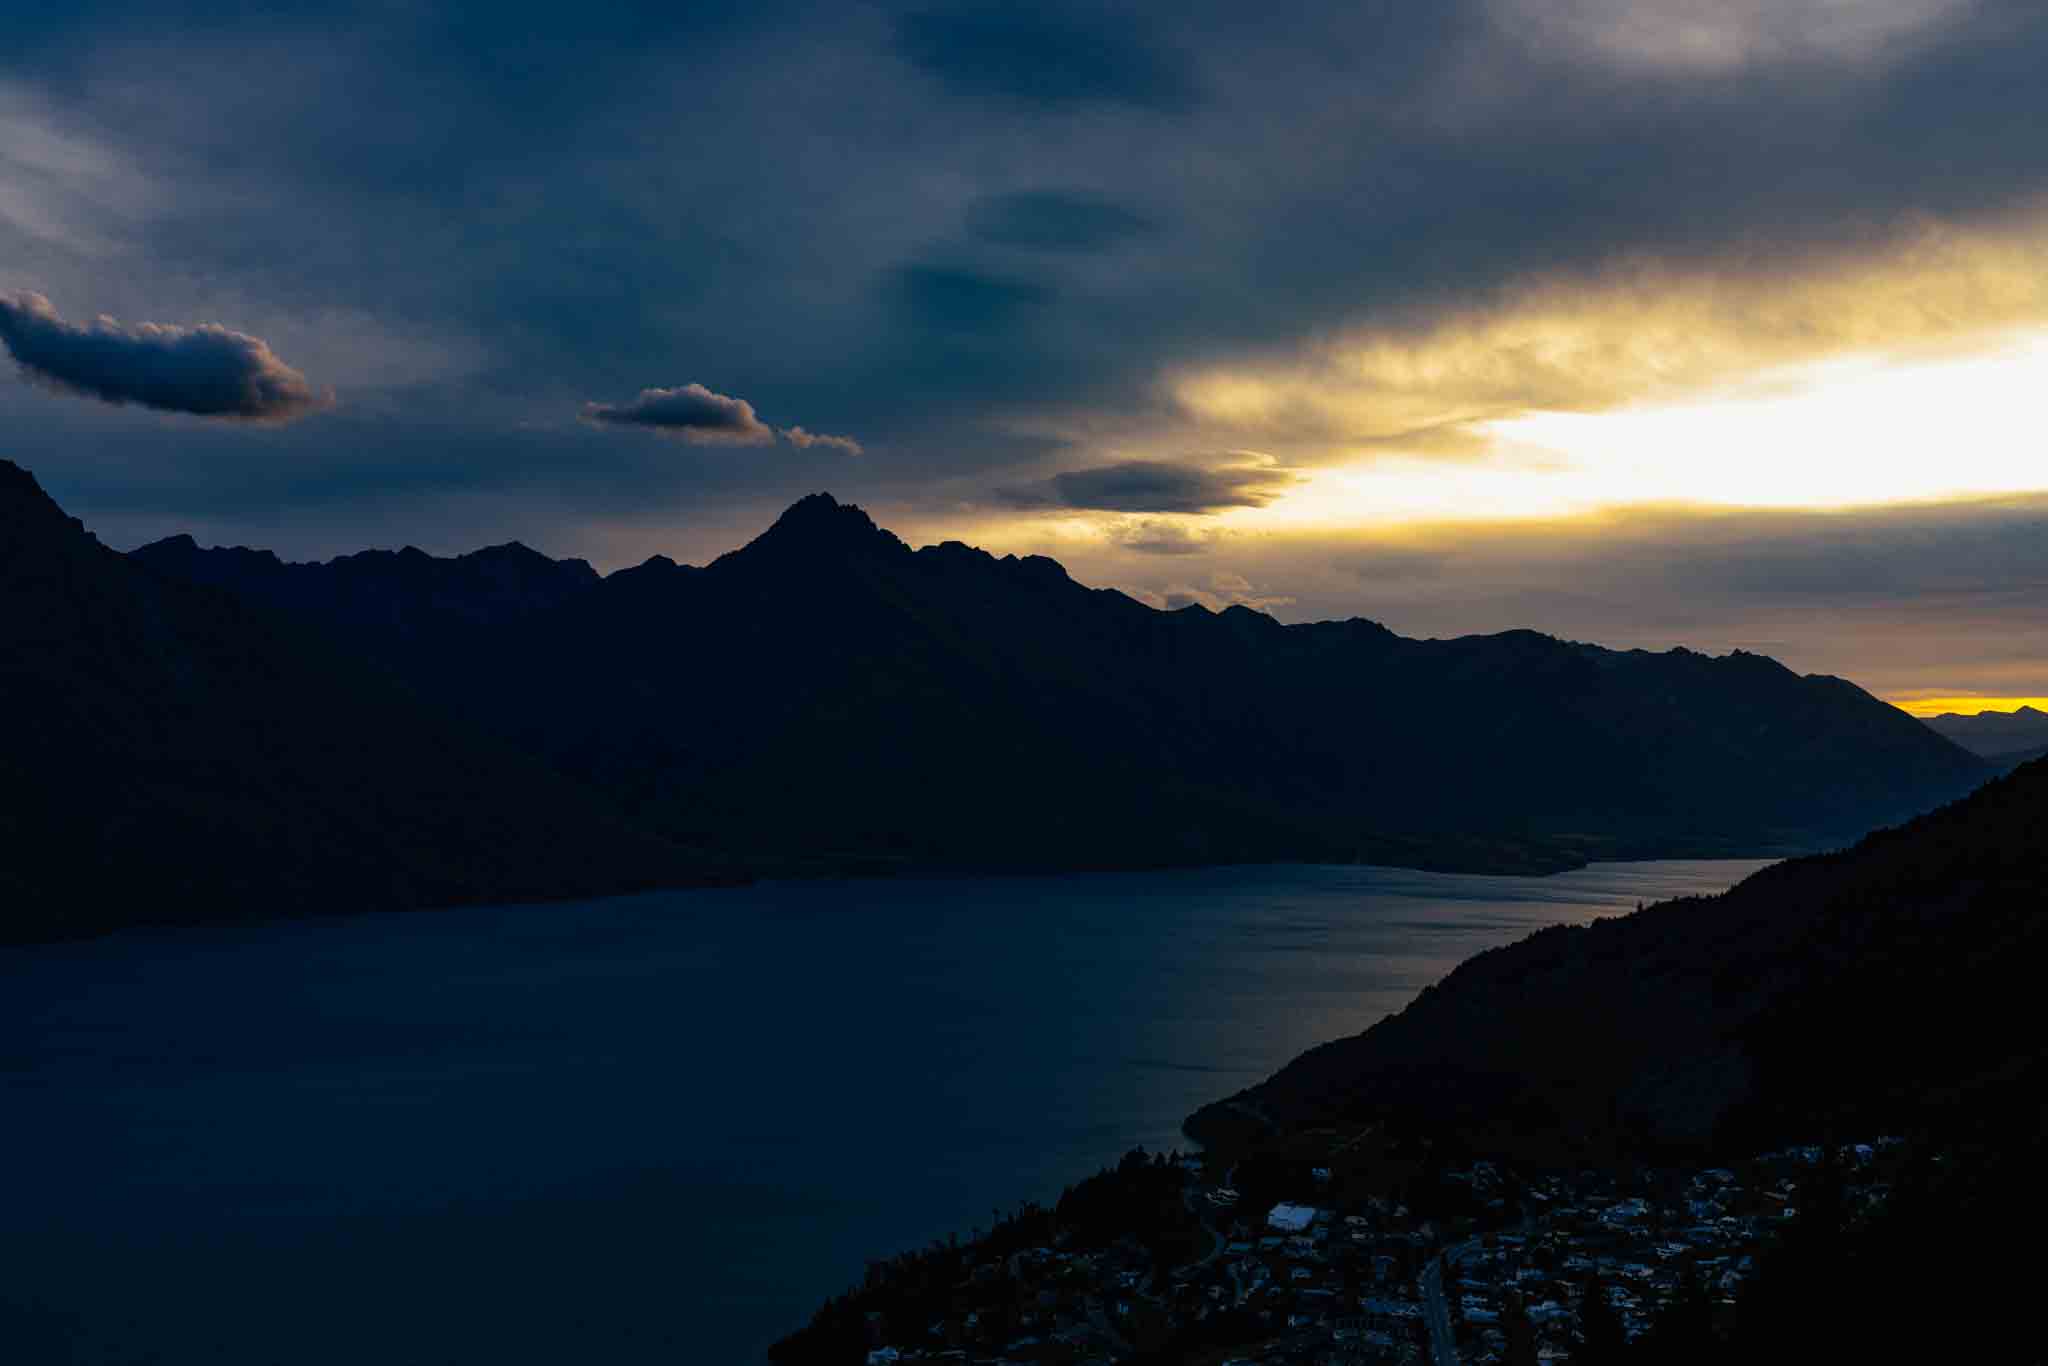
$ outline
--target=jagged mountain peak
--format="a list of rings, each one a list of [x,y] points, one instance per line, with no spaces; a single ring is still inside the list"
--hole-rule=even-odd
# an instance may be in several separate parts
[[[49,548],[74,542],[82,546],[97,546],[98,542],[77,519],[71,517],[45,492],[30,470],[0,458],[0,551],[26,552],[34,548]]]
[[[29,470],[10,461],[0,459],[0,500],[8,509],[10,518],[34,516],[50,518],[60,522],[70,521]]]
[[[808,559],[865,553],[906,554],[909,548],[894,534],[882,528],[858,505],[840,502],[828,492],[809,494],[789,506],[767,530],[740,550],[721,559],[748,562],[767,556],[793,556]]]
[[[43,494],[42,489],[32,473],[24,467],[0,457],[0,494]]]

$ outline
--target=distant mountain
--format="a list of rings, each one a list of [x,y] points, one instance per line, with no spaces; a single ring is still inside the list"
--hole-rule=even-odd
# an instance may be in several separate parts
[[[1679,900],[1582,928],[1555,927],[1468,961],[1402,1011],[1356,1036],[1311,1049],[1267,1081],[1190,1119],[1191,1134],[1228,1144],[1262,1132],[1376,1116],[1413,1128],[1455,1133],[1482,1147],[1559,1156],[1675,1144],[1719,1144],[1737,1150],[1824,1134],[1898,1132],[1988,1113],[2034,1114],[2048,1073],[2034,1006],[2048,966],[2048,762],[2033,762],[1950,807],[1832,854],[1775,864],[1718,898]]]
[[[954,541],[914,551],[855,508],[816,494],[797,503],[755,541],[700,569],[657,558],[594,582],[585,567],[520,552],[518,572],[475,588],[478,555],[443,561],[414,553],[290,567],[254,553],[161,542],[136,554],[159,571],[241,590],[388,662],[417,689],[596,790],[669,839],[737,851],[763,867],[1063,868],[1260,860],[1361,860],[1440,868],[1548,871],[1600,856],[1773,852],[1819,847],[1931,807],[1978,784],[1990,769],[1916,722],[1838,678],[1802,677],[1759,655],[1616,652],[1531,633],[1410,641],[1366,620],[1286,626],[1251,609],[1156,611],[1113,591],[1082,587],[1048,558],[997,558]]]
[[[2015,756],[2048,749],[2048,713],[2029,706],[2023,706],[2012,712],[1989,711],[1971,715],[1945,713],[1925,720],[1925,724],[1960,746],[1982,756],[1998,760],[2009,760]]]
[[[0,757],[0,939],[62,937],[142,924],[601,894],[706,879],[706,869],[664,840],[642,833],[567,780],[358,665],[329,631],[289,621],[242,598],[164,575],[102,546],[52,502],[24,469],[0,460],[0,711],[10,722]]]

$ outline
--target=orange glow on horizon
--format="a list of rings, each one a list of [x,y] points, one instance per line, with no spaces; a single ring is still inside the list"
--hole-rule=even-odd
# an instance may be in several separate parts
[[[1925,718],[1950,713],[1972,715],[1988,712],[2010,713],[2022,707],[2029,707],[2048,712],[2048,697],[1938,696],[1923,696],[1889,699],[1893,705],[1916,717]]]

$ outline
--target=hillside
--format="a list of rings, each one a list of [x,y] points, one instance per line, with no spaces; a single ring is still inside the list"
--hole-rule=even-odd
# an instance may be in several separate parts
[[[384,556],[415,571],[381,580],[368,613],[342,584],[362,578],[366,557],[294,567],[252,553],[160,544],[136,553],[145,562],[272,603],[394,665],[411,683],[596,790],[675,840],[732,849],[768,867],[1033,869],[1266,860],[1356,860],[1451,869],[1550,871],[1600,856],[1778,852],[1819,848],[1937,805],[1982,781],[1988,767],[1842,679],[1798,676],[1762,656],[1610,651],[1524,631],[1451,640],[1409,640],[1366,620],[1288,626],[1249,609],[1156,611],[1116,592],[1079,586],[1051,559],[995,557],[954,541],[913,551],[858,510],[818,494],[796,504],[755,541],[699,569],[657,558],[592,583],[581,564],[528,576],[543,586],[522,603],[499,592],[484,611],[465,606],[470,561]],[[432,618],[433,631],[398,631],[391,623]]]
[[[1405,1126],[1452,1132],[1505,1151],[1588,1152],[1669,1145],[1758,1146],[1801,1134],[1856,1128],[1890,1132],[1985,1108],[1977,1103],[2045,1080],[2031,1004],[2048,960],[2048,919],[2040,915],[2048,874],[2048,762],[2033,762],[1951,806],[1836,853],[1775,864],[1718,898],[1671,902],[1583,928],[1555,927],[1468,961],[1402,1011],[1356,1036],[1310,1050],[1267,1081],[1190,1119],[1190,1133],[1229,1144],[1269,1128],[1288,1129],[1336,1118],[1385,1117]]]
[[[102,546],[49,499],[25,470],[0,461],[0,615],[9,632],[0,660],[0,709],[13,720],[0,774],[0,939],[55,938],[142,924],[603,894],[706,879],[708,870],[663,841],[636,831],[577,787],[363,669],[328,641],[228,594],[163,577]]]

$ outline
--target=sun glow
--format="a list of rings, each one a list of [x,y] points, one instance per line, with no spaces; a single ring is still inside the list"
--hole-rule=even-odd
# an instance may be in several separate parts
[[[1915,695],[1888,699],[1899,708],[1914,716],[1924,718],[1950,713],[1973,715],[1989,712],[2008,713],[2027,707],[2048,712],[2048,697],[2002,697],[1971,695],[1955,696]]]
[[[2048,489],[2048,468],[2039,434],[2038,395],[2048,391],[2048,329],[2002,336],[1975,354],[1907,357],[1866,354],[1776,370],[1681,401],[1632,405],[1594,412],[1538,411],[1478,424],[1485,453],[1460,459],[1396,454],[1311,471],[1269,507],[1233,509],[1222,520],[1237,527],[1267,529],[1565,517],[1632,505],[1839,509],[2028,493]]]

